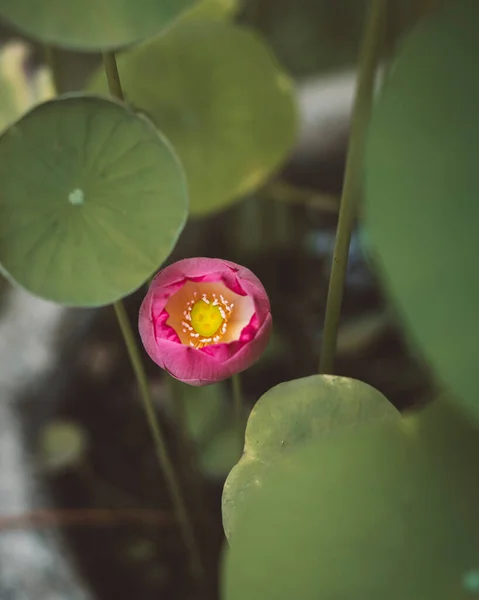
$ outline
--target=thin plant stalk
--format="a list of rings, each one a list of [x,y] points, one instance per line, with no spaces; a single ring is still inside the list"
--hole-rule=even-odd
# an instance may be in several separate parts
[[[360,55],[358,79],[353,109],[343,189],[340,206],[337,231],[327,298],[323,337],[319,368],[319,373],[333,373],[334,362],[347,267],[351,235],[358,208],[358,201],[361,193],[363,157],[367,129],[371,113],[374,93],[376,70],[380,53],[387,6],[387,0],[370,0],[369,8]]]
[[[124,100],[124,96],[119,75],[115,53],[113,52],[104,52],[103,55],[103,63],[105,72],[107,79],[110,94],[120,100]]]
[[[167,447],[156,415],[146,374],[136,340],[124,306],[122,301],[116,301],[114,307],[119,324],[137,381],[143,406],[155,447],[156,455],[164,476],[168,490],[172,500],[185,545],[189,552],[192,570],[195,576],[201,578],[203,573],[200,549],[197,543],[191,519],[172,463],[169,456]]]
[[[137,381],[144,410],[154,443],[158,461],[164,476],[168,491],[173,503],[184,543],[189,553],[192,572],[197,579],[203,579],[204,575],[200,549],[196,539],[192,521],[177,477],[156,415],[146,374],[137,342],[133,333],[124,305],[121,300],[114,304],[115,311]],[[103,53],[103,63],[108,82],[110,93],[115,97],[121,100],[124,98],[118,71],[115,54],[113,52]]]

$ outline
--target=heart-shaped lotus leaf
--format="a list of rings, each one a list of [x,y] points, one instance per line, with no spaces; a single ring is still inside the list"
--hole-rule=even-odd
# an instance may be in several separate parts
[[[314,440],[326,437],[341,430],[354,427],[361,423],[400,417],[398,411],[380,392],[363,382],[348,378],[328,375],[316,375],[279,384],[261,397],[250,414],[246,430],[244,453],[237,465],[231,471],[224,486],[222,502],[223,524],[226,535],[229,541],[236,533],[238,519],[246,500],[262,486],[264,477],[275,462],[296,448]]]
[[[197,0],[68,0],[0,0],[0,17],[13,27],[37,41],[79,51],[92,52],[115,49],[135,43],[157,34],[163,29],[171,25],[182,12],[193,6]]]
[[[122,104],[102,98],[75,94],[43,103],[29,112],[0,136],[0,265],[9,278],[37,296],[67,305],[80,306],[98,306],[113,302],[137,289],[162,264],[173,248],[187,217],[187,188],[182,168],[170,146],[147,119],[137,115]]]
[[[172,143],[179,155],[187,175],[190,197],[190,212],[195,215],[220,210],[257,187],[279,167],[294,144],[297,128],[296,104],[291,82],[280,67],[270,51],[256,34],[244,28],[225,22],[186,20],[163,35],[125,52],[118,57],[119,72],[127,101],[147,114]],[[107,89],[105,75],[101,70],[93,79],[90,89],[104,93]]]
[[[257,599],[268,600],[316,600],[320,598],[343,600],[471,600],[479,595],[478,575],[479,571],[479,431],[448,407],[436,404],[416,414],[380,424],[364,424],[355,429],[307,444],[273,465],[261,487],[247,502],[236,524],[234,540],[224,563],[222,599],[229,600]]]
[[[368,237],[386,285],[408,332],[418,349],[429,361],[438,376],[479,420],[479,371],[476,364],[479,351],[479,280],[477,276],[479,251],[479,179],[477,175],[477,157],[479,149],[479,78],[470,75],[476,70],[479,53],[479,38],[476,25],[479,21],[479,3],[474,0],[459,0],[446,3],[440,11],[410,34],[404,41],[374,111],[370,128],[366,159],[366,222]]]

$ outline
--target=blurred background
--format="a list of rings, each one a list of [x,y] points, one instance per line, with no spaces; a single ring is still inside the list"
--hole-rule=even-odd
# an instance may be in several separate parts
[[[65,309],[31,297],[2,281],[0,303],[0,594],[1,600],[132,600],[199,598],[187,575],[187,563],[169,502],[159,473],[126,352],[111,308],[92,310]],[[366,2],[362,0],[245,0],[235,20],[260,32],[296,85],[301,125],[296,146],[278,174],[255,192],[222,211],[190,220],[168,262],[191,256],[222,257],[247,266],[261,279],[271,298],[275,332],[264,358],[242,375],[244,392],[250,407],[269,387],[317,372],[327,289],[342,182],[355,77],[355,66]],[[217,573],[223,539],[220,505],[223,480],[242,452],[242,441],[234,434],[230,382],[196,390],[170,380],[145,357],[156,406],[167,431],[171,449],[197,521],[211,574],[211,588],[203,597],[216,598]],[[338,345],[336,373],[363,380],[379,390],[400,409],[428,401],[431,385],[427,371],[408,352],[392,311],[383,297],[371,260],[362,251],[360,226],[354,231]],[[17,91],[30,101],[44,83],[37,70],[44,64],[43,51],[4,26],[0,28],[3,77],[20,78]],[[54,51],[58,91],[80,90],[101,60],[96,55]],[[392,1],[383,56],[387,61],[401,32],[430,10],[432,1]],[[127,300],[127,309],[134,323],[145,287]],[[186,461],[180,439],[192,439]],[[0,88],[0,129],[3,108]]]

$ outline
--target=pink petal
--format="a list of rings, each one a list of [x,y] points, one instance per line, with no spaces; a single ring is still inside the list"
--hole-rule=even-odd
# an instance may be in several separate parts
[[[239,265],[219,259],[202,257],[189,258],[178,261],[161,270],[152,281],[150,287],[166,286],[183,281],[185,279],[189,279],[203,281],[215,281],[221,279],[223,275],[233,272],[237,272]]]
[[[221,280],[234,292],[240,295],[249,295],[253,297],[260,320],[270,311],[268,297],[260,281],[249,269],[226,260],[201,257],[180,260],[168,266],[157,274],[150,284],[150,290],[154,292],[166,287],[169,296],[181,286],[185,279],[208,282]]]
[[[155,353],[150,357],[174,377],[188,384],[198,386],[206,385],[220,381],[229,377],[226,371],[225,365],[218,362],[215,358],[205,354],[194,348],[166,340],[158,339],[156,343]]]
[[[255,312],[247,326],[243,328],[239,340],[227,343],[219,343],[204,347],[200,351],[215,357],[220,362],[224,362],[231,359],[243,346],[250,343],[255,337],[260,327],[260,324],[257,316]]]
[[[249,367],[260,358],[267,346],[271,335],[272,327],[272,317],[269,313],[251,342],[245,343],[240,341],[231,343],[231,345],[238,344],[238,349],[227,362],[226,366],[231,375],[243,371]]]

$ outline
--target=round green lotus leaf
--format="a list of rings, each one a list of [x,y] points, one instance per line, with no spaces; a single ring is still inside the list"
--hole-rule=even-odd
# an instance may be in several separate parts
[[[476,361],[479,350],[479,280],[477,276],[479,249],[479,182],[476,159],[479,148],[479,79],[470,75],[476,69],[479,46],[476,24],[479,20],[479,3],[474,0],[459,0],[449,3],[432,18],[419,27],[404,41],[373,114],[368,141],[366,161],[366,223],[371,245],[393,299],[413,340],[434,368],[438,376],[479,419],[479,372]]]
[[[115,49],[138,42],[154,35],[170,25],[181,13],[194,5],[197,0],[84,0],[80,1],[50,0],[0,0],[0,18],[24,34],[40,42],[80,51],[92,52]]]
[[[147,114],[173,144],[185,168],[189,185],[191,213],[197,215],[219,210],[260,185],[281,165],[295,141],[297,126],[296,105],[291,82],[282,70],[267,47],[253,32],[226,22],[199,21],[195,20],[178,24],[166,34],[123,53],[117,60],[126,100]],[[90,89],[102,92],[107,90],[105,75],[101,70],[94,78]]]
[[[237,465],[231,471],[225,483],[222,500],[223,526],[229,541],[235,532],[237,520],[246,500],[263,484],[263,480],[272,464],[292,450],[313,440],[326,437],[333,433],[366,422],[398,418],[399,414],[395,408],[380,392],[363,382],[348,378],[329,375],[316,375],[279,384],[261,397],[250,414],[246,430],[244,453]]]
[[[69,95],[37,106],[0,136],[0,266],[12,280],[37,296],[67,305],[82,306],[98,306],[113,302],[137,289],[161,264],[171,252],[184,225],[187,214],[187,188],[181,165],[167,142],[147,119],[137,115],[120,103],[93,96]]]
[[[364,424],[353,431],[342,432],[325,440],[316,440],[289,454],[271,468],[260,489],[248,501],[238,519],[234,540],[224,562],[222,598],[226,600],[260,599],[265,600],[317,599],[358,600],[472,600],[478,592],[471,594],[479,567],[479,520],[476,515],[479,504],[479,431],[445,406],[435,405],[413,416],[380,424]]]

